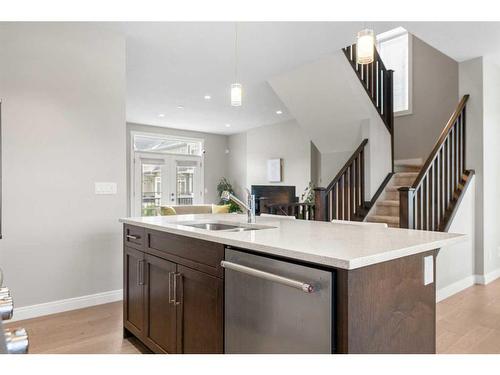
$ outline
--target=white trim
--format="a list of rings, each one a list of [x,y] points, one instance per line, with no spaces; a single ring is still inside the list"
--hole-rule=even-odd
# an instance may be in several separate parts
[[[463,279],[451,284],[436,291],[436,302],[442,301],[476,284],[481,285],[486,285],[494,281],[500,277],[500,268],[485,275],[471,275]]]
[[[110,291],[83,296],[71,298],[34,305],[14,308],[14,314],[13,319],[8,321],[18,321],[58,313],[98,305],[119,301],[123,299],[123,289]]]
[[[455,294],[460,292],[472,286],[476,283],[476,275],[471,275],[458,281],[451,284],[436,291],[436,302],[439,302],[448,298]]]
[[[500,268],[499,268],[485,275],[475,275],[476,280],[476,284],[486,285],[494,281],[499,278],[500,278]]]

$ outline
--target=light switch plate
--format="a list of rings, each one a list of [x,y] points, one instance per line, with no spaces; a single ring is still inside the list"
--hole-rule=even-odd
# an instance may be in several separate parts
[[[112,195],[117,194],[117,184],[113,182],[96,182],[95,185],[95,194],[102,195]]]
[[[434,281],[434,261],[433,256],[428,256],[424,257],[424,285],[428,285],[433,283]]]

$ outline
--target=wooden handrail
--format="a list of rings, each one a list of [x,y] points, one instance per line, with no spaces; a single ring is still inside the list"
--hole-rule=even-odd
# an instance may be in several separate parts
[[[326,188],[315,188],[315,220],[325,221],[329,221],[333,219],[348,220],[362,220],[361,213],[364,207],[365,175],[365,170],[364,149],[369,139],[364,139],[348,160],[329,184]]]
[[[442,131],[430,155],[424,164],[412,186],[413,188],[417,188],[421,183],[424,177],[427,173],[432,163],[436,157],[438,152],[449,134],[453,126],[456,122],[460,114],[462,113],[469,98],[469,94],[465,94],[462,98],[457,107],[455,111],[451,116],[446,125]]]
[[[400,188],[400,227],[412,229],[433,230],[444,231],[449,227],[449,223],[461,200],[464,193],[472,172],[466,169],[466,104],[470,96],[464,94],[440,135],[433,149],[412,186]]]
[[[330,192],[333,188],[338,182],[342,176],[346,171],[352,163],[360,154],[361,153],[368,142],[368,139],[364,139],[348,160],[334,178],[325,189],[326,193]]]

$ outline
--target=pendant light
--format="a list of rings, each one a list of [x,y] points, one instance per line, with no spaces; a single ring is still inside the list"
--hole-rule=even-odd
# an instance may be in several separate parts
[[[357,33],[356,52],[356,64],[371,64],[374,60],[375,38],[373,29],[365,28]]]
[[[231,105],[237,107],[242,105],[242,85],[238,81],[238,69],[237,71],[238,65],[238,25],[236,22],[235,27],[235,83],[231,84]]]

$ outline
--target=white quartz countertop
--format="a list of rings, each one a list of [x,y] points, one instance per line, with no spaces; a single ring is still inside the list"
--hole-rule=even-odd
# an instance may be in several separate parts
[[[142,227],[252,250],[265,254],[270,254],[343,269],[353,269],[399,258],[458,243],[466,239],[465,235],[448,233],[412,230],[365,225],[337,224],[325,222],[258,217],[256,224],[275,227],[270,229],[238,232],[218,231],[210,231],[182,225],[188,223],[203,222],[246,223],[246,215],[236,214],[199,214],[197,215],[181,215],[127,218],[120,219],[120,222]]]

